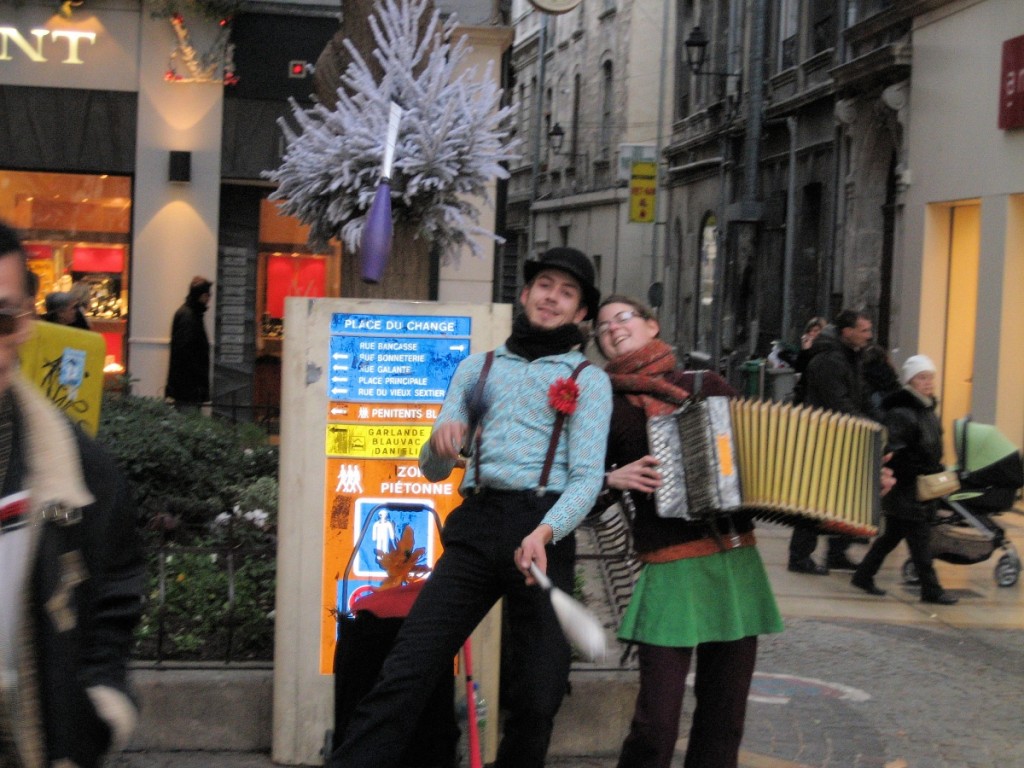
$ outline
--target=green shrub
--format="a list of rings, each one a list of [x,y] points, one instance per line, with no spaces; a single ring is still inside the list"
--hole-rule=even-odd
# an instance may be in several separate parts
[[[98,438],[114,455],[132,484],[140,512],[148,554],[147,593],[143,618],[136,633],[136,657],[189,660],[270,660],[273,655],[273,625],[278,485],[278,450],[265,444],[264,433],[251,425],[235,425],[195,414],[182,414],[160,400],[117,395],[104,401]]]

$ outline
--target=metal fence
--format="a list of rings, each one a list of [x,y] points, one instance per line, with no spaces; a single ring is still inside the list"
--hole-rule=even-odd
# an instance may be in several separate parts
[[[274,606],[276,543],[255,544],[236,535],[229,520],[217,541],[193,545],[177,543],[183,538],[180,530],[160,531],[147,542],[148,584],[142,621],[137,631],[134,658],[150,661],[221,661],[225,663],[273,660]],[[206,535],[208,541],[216,536]]]

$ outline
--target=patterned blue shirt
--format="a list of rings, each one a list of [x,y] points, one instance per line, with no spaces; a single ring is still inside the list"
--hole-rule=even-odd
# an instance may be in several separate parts
[[[544,357],[530,362],[500,346],[495,352],[495,358],[485,384],[480,445],[469,462],[460,490],[464,495],[477,484],[477,461],[479,465],[479,482],[483,487],[507,490],[532,490],[539,485],[556,415],[548,400],[549,387],[559,378],[568,379],[585,357],[578,351]],[[611,386],[605,372],[591,364],[578,375],[579,396],[575,412],[566,418],[546,487],[562,495],[541,521],[552,527],[555,542],[574,530],[592,507],[603,484],[605,450],[611,413]],[[435,426],[449,422],[469,422],[467,402],[483,368],[485,353],[468,356],[459,366],[452,379]],[[420,453],[420,466],[425,476],[435,482],[449,476],[456,462],[433,455],[427,442]]]

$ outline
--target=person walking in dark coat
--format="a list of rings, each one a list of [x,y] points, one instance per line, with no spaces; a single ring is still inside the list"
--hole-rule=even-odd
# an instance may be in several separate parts
[[[184,303],[175,313],[172,324],[168,378],[165,392],[166,396],[174,400],[176,405],[188,409],[196,409],[210,398],[210,346],[203,319],[210,300],[212,282],[201,276],[192,277],[188,294]]]
[[[865,313],[847,309],[838,314],[832,324],[822,331],[811,347],[812,354],[796,390],[796,401],[810,406],[863,417],[870,417],[864,394],[861,373],[861,352],[872,339],[872,321]],[[826,564],[820,566],[811,557],[817,543],[817,531],[810,527],[796,527],[793,532],[789,548],[788,570],[795,572],[822,575],[827,574],[829,569],[853,570],[855,566],[848,557],[846,552],[852,539],[847,536],[830,536]]]
[[[879,344],[871,344],[862,352],[862,377],[865,389],[865,397],[871,418],[879,422],[883,421],[884,411],[882,404],[885,398],[901,389],[901,384],[899,375],[893,367],[887,350]]]
[[[939,582],[933,564],[929,544],[931,523],[938,505],[938,500],[918,501],[916,494],[917,476],[944,471],[941,461],[943,450],[941,424],[936,413],[935,385],[936,367],[926,355],[916,355],[907,359],[900,371],[903,388],[883,400],[884,420],[894,454],[889,462],[896,479],[894,490],[883,498],[884,531],[873,543],[851,579],[853,585],[873,595],[884,595],[886,591],[876,586],[874,578],[886,557],[905,538],[921,583],[921,598],[923,602],[947,605],[957,603],[957,598],[944,591]]]
[[[57,767],[98,768],[105,752],[125,746],[137,720],[137,709],[128,689],[127,669],[133,630],[141,615],[144,565],[130,490],[109,454],[72,424],[17,370],[18,346],[32,335],[34,296],[29,294],[25,253],[14,231],[0,222],[0,564],[2,603],[0,614],[0,766],[23,768]]]

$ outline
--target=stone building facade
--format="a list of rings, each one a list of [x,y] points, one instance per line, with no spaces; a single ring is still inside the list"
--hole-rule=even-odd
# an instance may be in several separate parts
[[[673,17],[658,4],[628,0],[585,1],[561,16],[541,13],[523,0],[512,1],[515,38],[510,66],[510,96],[516,108],[516,134],[522,141],[522,159],[511,168],[506,209],[507,242],[495,292],[497,300],[513,301],[521,280],[521,262],[550,247],[566,245],[578,248],[594,258],[602,291],[644,295],[656,277],[653,254],[660,253],[660,225],[656,224],[657,187],[655,178],[644,179],[646,218],[638,222],[636,199],[631,200],[633,172],[657,174],[657,167],[635,169],[634,161],[654,162],[666,137],[669,116],[658,112],[672,77],[664,56],[674,33]]]

